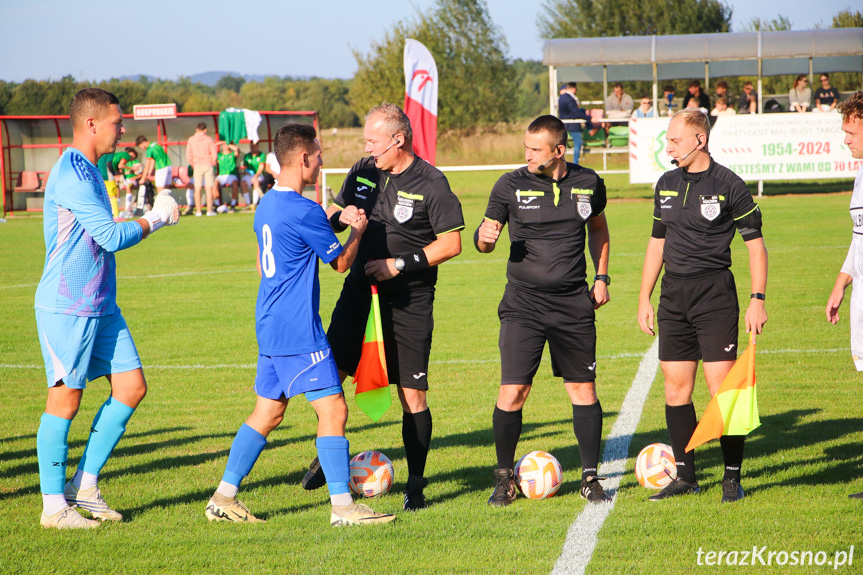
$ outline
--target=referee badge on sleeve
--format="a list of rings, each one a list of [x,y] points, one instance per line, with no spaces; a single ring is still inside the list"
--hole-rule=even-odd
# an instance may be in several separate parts
[[[714,195],[710,196],[700,196],[701,208],[701,213],[703,217],[709,221],[715,220],[720,214],[720,209],[719,196]]]

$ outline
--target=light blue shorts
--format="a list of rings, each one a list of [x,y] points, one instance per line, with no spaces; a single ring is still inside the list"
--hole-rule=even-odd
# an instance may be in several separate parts
[[[318,352],[288,356],[271,356],[259,355],[255,385],[256,395],[269,399],[278,400],[284,397],[288,399],[297,395],[304,394],[309,402],[320,398],[341,393],[342,388],[337,369],[330,347]]]
[[[69,389],[85,389],[87,382],[106,375],[130,371],[142,367],[138,353],[124,318],[118,308],[113,315],[98,317],[85,317],[36,311],[37,329],[46,371],[48,387],[52,387],[61,379]]]

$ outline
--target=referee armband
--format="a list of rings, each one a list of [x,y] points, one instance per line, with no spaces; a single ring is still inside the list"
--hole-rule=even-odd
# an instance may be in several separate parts
[[[741,235],[743,240],[747,241],[763,237],[761,230],[762,224],[762,219],[760,209],[756,206],[751,211],[735,219],[736,226]]]
[[[661,220],[654,219],[651,237],[659,239],[664,239],[666,236],[666,227]]]

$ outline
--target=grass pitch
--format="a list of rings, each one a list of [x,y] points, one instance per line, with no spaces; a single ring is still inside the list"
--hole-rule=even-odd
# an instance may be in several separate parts
[[[495,458],[490,421],[499,381],[497,306],[505,283],[506,241],[491,255],[477,254],[470,241],[497,173],[451,175],[466,216],[462,255],[442,267],[437,290],[429,399],[436,429],[427,470],[429,509],[411,514],[400,511],[406,467],[400,432],[401,413],[396,405],[375,425],[352,404],[348,430],[353,452],[378,449],[394,460],[397,481],[393,492],[369,503],[375,509],[399,514],[394,525],[336,530],[329,526],[327,490],[305,492],[298,484],[314,452],[314,412],[302,397],[294,400],[239,495],[266,523],[252,525],[211,524],[203,517],[204,505],[221,478],[233,436],[254,405],[255,243],[248,214],[189,219],[118,255],[119,300],[144,363],[150,391],[100,478],[104,496],[127,520],[87,533],[47,531],[38,526],[40,507],[35,438],[44,404],[45,384],[33,313],[33,298],[44,260],[41,218],[15,218],[0,226],[0,292],[5,314],[0,331],[0,386],[4,398],[0,421],[0,573],[550,573],[570,525],[585,504],[577,494],[580,466],[566,393],[544,361],[527,405],[518,456],[537,448],[553,452],[564,468],[564,484],[557,496],[540,502],[520,498],[507,509],[487,507]],[[840,326],[827,324],[823,309],[850,240],[846,195],[762,198],[765,238],[770,254],[766,332],[759,340],[756,366],[762,423],[748,440],[743,475],[748,498],[736,505],[720,505],[721,457],[717,441],[698,450],[702,494],[668,502],[648,503],[632,472],[634,457],[645,444],[666,441],[661,376],[655,381],[630,450],[630,460],[614,508],[602,530],[588,573],[644,573],[649,571],[755,573],[766,567],[699,567],[697,551],[742,551],[767,545],[767,551],[823,551],[828,559],[855,544],[858,556],[840,572],[863,572],[862,504],[845,496],[863,490],[863,407],[859,399],[860,380],[849,358],[847,306]],[[606,208],[611,232],[611,303],[598,312],[598,392],[605,412],[604,433],[610,431],[650,339],[639,331],[635,318],[643,254],[650,228],[650,201],[617,201]],[[70,434],[69,474],[80,458],[94,414],[110,391],[104,378],[90,384]],[[749,303],[748,255],[739,236],[732,245],[740,302]],[[322,265],[321,315],[326,325],[343,278]],[[768,572],[819,573],[833,566],[780,567],[775,556]],[[695,400],[699,416],[708,403],[706,387],[700,377]],[[611,197],[644,197],[621,186],[611,190]]]

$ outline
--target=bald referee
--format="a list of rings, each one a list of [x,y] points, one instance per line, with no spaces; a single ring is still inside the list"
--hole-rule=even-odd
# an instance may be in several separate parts
[[[666,422],[677,466],[677,478],[649,499],[653,501],[698,492],[700,488],[696,478],[694,451],[684,452],[697,424],[692,398],[698,361],[703,359],[703,371],[711,395],[715,394],[737,358],[739,308],[734,278],[729,268],[732,264],[730,245],[736,229],[742,237],[749,252],[751,296],[744,320],[746,331],[760,334],[767,319],[765,304],[768,258],[761,231],[761,214],[743,180],[711,158],[708,149],[710,126],[708,117],[697,109],[686,109],[673,115],[667,131],[667,151],[678,168],[664,174],[656,184],[654,202],[654,224],[645,257],[637,318],[642,331],[654,336],[654,312],[650,298],[661,270],[665,266],[657,315],[659,336],[659,359],[665,381]],[[745,436],[722,436],[720,442],[725,466],[721,502],[733,502],[745,497],[740,481]]]
[[[501,176],[492,190],[485,216],[475,235],[475,247],[482,253],[493,252],[503,227],[509,223],[510,249],[505,293],[499,307],[500,322],[501,384],[492,419],[497,458],[494,489],[488,503],[494,506],[507,506],[517,497],[513,477],[513,462],[522,427],[522,410],[540,364],[544,346],[548,342],[554,376],[562,377],[572,405],[573,426],[582,462],[581,496],[593,503],[611,501],[600,484],[597,471],[602,429],[602,409],[596,394],[596,347],[595,310],[609,301],[608,287],[609,233],[605,216],[606,192],[604,181],[592,170],[565,161],[567,134],[563,122],[552,115],[540,116],[529,125],[524,140],[527,166]],[[593,288],[589,288],[586,279],[586,241],[596,270]]]

